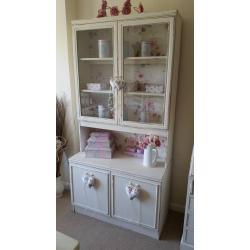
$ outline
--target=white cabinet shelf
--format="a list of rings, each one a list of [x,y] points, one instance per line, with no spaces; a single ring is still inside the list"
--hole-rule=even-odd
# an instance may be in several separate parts
[[[90,93],[105,94],[110,94],[113,92],[110,90],[90,90],[85,89],[81,90],[81,92],[86,93]]]
[[[113,58],[109,57],[105,58],[80,58],[79,60],[83,62],[94,62],[98,63],[99,62],[110,62],[110,64],[113,60]]]
[[[133,95],[138,96],[152,96],[163,97],[166,95],[163,93],[156,93],[142,92],[136,91],[138,92],[128,92],[124,93],[124,95],[133,96]]]
[[[166,62],[167,58],[166,56],[151,56],[147,57],[128,57],[124,58],[124,64],[164,64]]]
[[[109,170],[121,172],[121,173],[136,176],[140,178],[144,178],[152,181],[161,182],[163,177],[166,170],[164,162],[158,162],[155,168],[144,168],[142,164],[142,160],[141,159],[126,155],[119,151],[115,153],[114,158],[110,159],[87,158],[84,152],[79,153],[70,158],[70,162],[77,164],[82,164],[93,167],[101,168],[105,170]]]

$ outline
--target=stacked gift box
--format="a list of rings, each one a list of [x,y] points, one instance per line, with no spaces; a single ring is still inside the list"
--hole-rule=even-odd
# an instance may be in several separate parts
[[[110,132],[92,132],[87,142],[87,146],[85,147],[86,157],[89,158],[100,158],[111,159],[113,155],[115,148],[114,140]]]

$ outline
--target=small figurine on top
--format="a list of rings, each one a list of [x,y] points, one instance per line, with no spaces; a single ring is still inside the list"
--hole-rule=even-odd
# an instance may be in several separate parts
[[[98,16],[97,14],[98,19],[100,17],[106,17],[107,15],[106,11],[107,7],[107,1],[106,0],[102,0],[102,4],[100,9],[98,11]]]
[[[107,15],[107,11],[105,10],[109,9],[110,11],[110,15],[113,16],[118,16],[120,12],[124,15],[129,15],[131,12],[132,7],[131,0],[125,0],[122,10],[119,10],[118,6],[109,7],[107,3],[107,0],[102,0],[101,8],[98,10],[98,14],[97,17],[106,17]],[[138,7],[133,7],[134,10],[139,13],[143,13],[144,12],[144,8],[141,2],[140,3]]]

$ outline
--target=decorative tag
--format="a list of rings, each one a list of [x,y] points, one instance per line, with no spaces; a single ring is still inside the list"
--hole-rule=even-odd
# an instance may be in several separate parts
[[[126,187],[126,192],[130,200],[132,200],[137,197],[138,197],[141,191],[140,185],[133,184],[130,182]]]
[[[91,174],[86,173],[86,175],[82,177],[83,182],[86,183],[87,183],[88,187],[90,188],[94,186],[95,182],[95,178],[93,174],[89,175]]]

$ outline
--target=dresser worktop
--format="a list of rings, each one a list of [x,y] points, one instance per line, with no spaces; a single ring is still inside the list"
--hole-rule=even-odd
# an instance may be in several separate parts
[[[161,182],[165,172],[167,169],[164,162],[157,162],[156,166],[151,168],[147,168],[142,165],[142,159],[122,154],[121,152],[116,152],[113,158],[111,159],[90,158],[86,158],[85,152],[79,152],[71,157],[68,161],[72,164],[80,164],[78,165],[84,164],[93,167],[105,169],[113,171],[116,171],[139,177],[142,177],[154,181]]]

